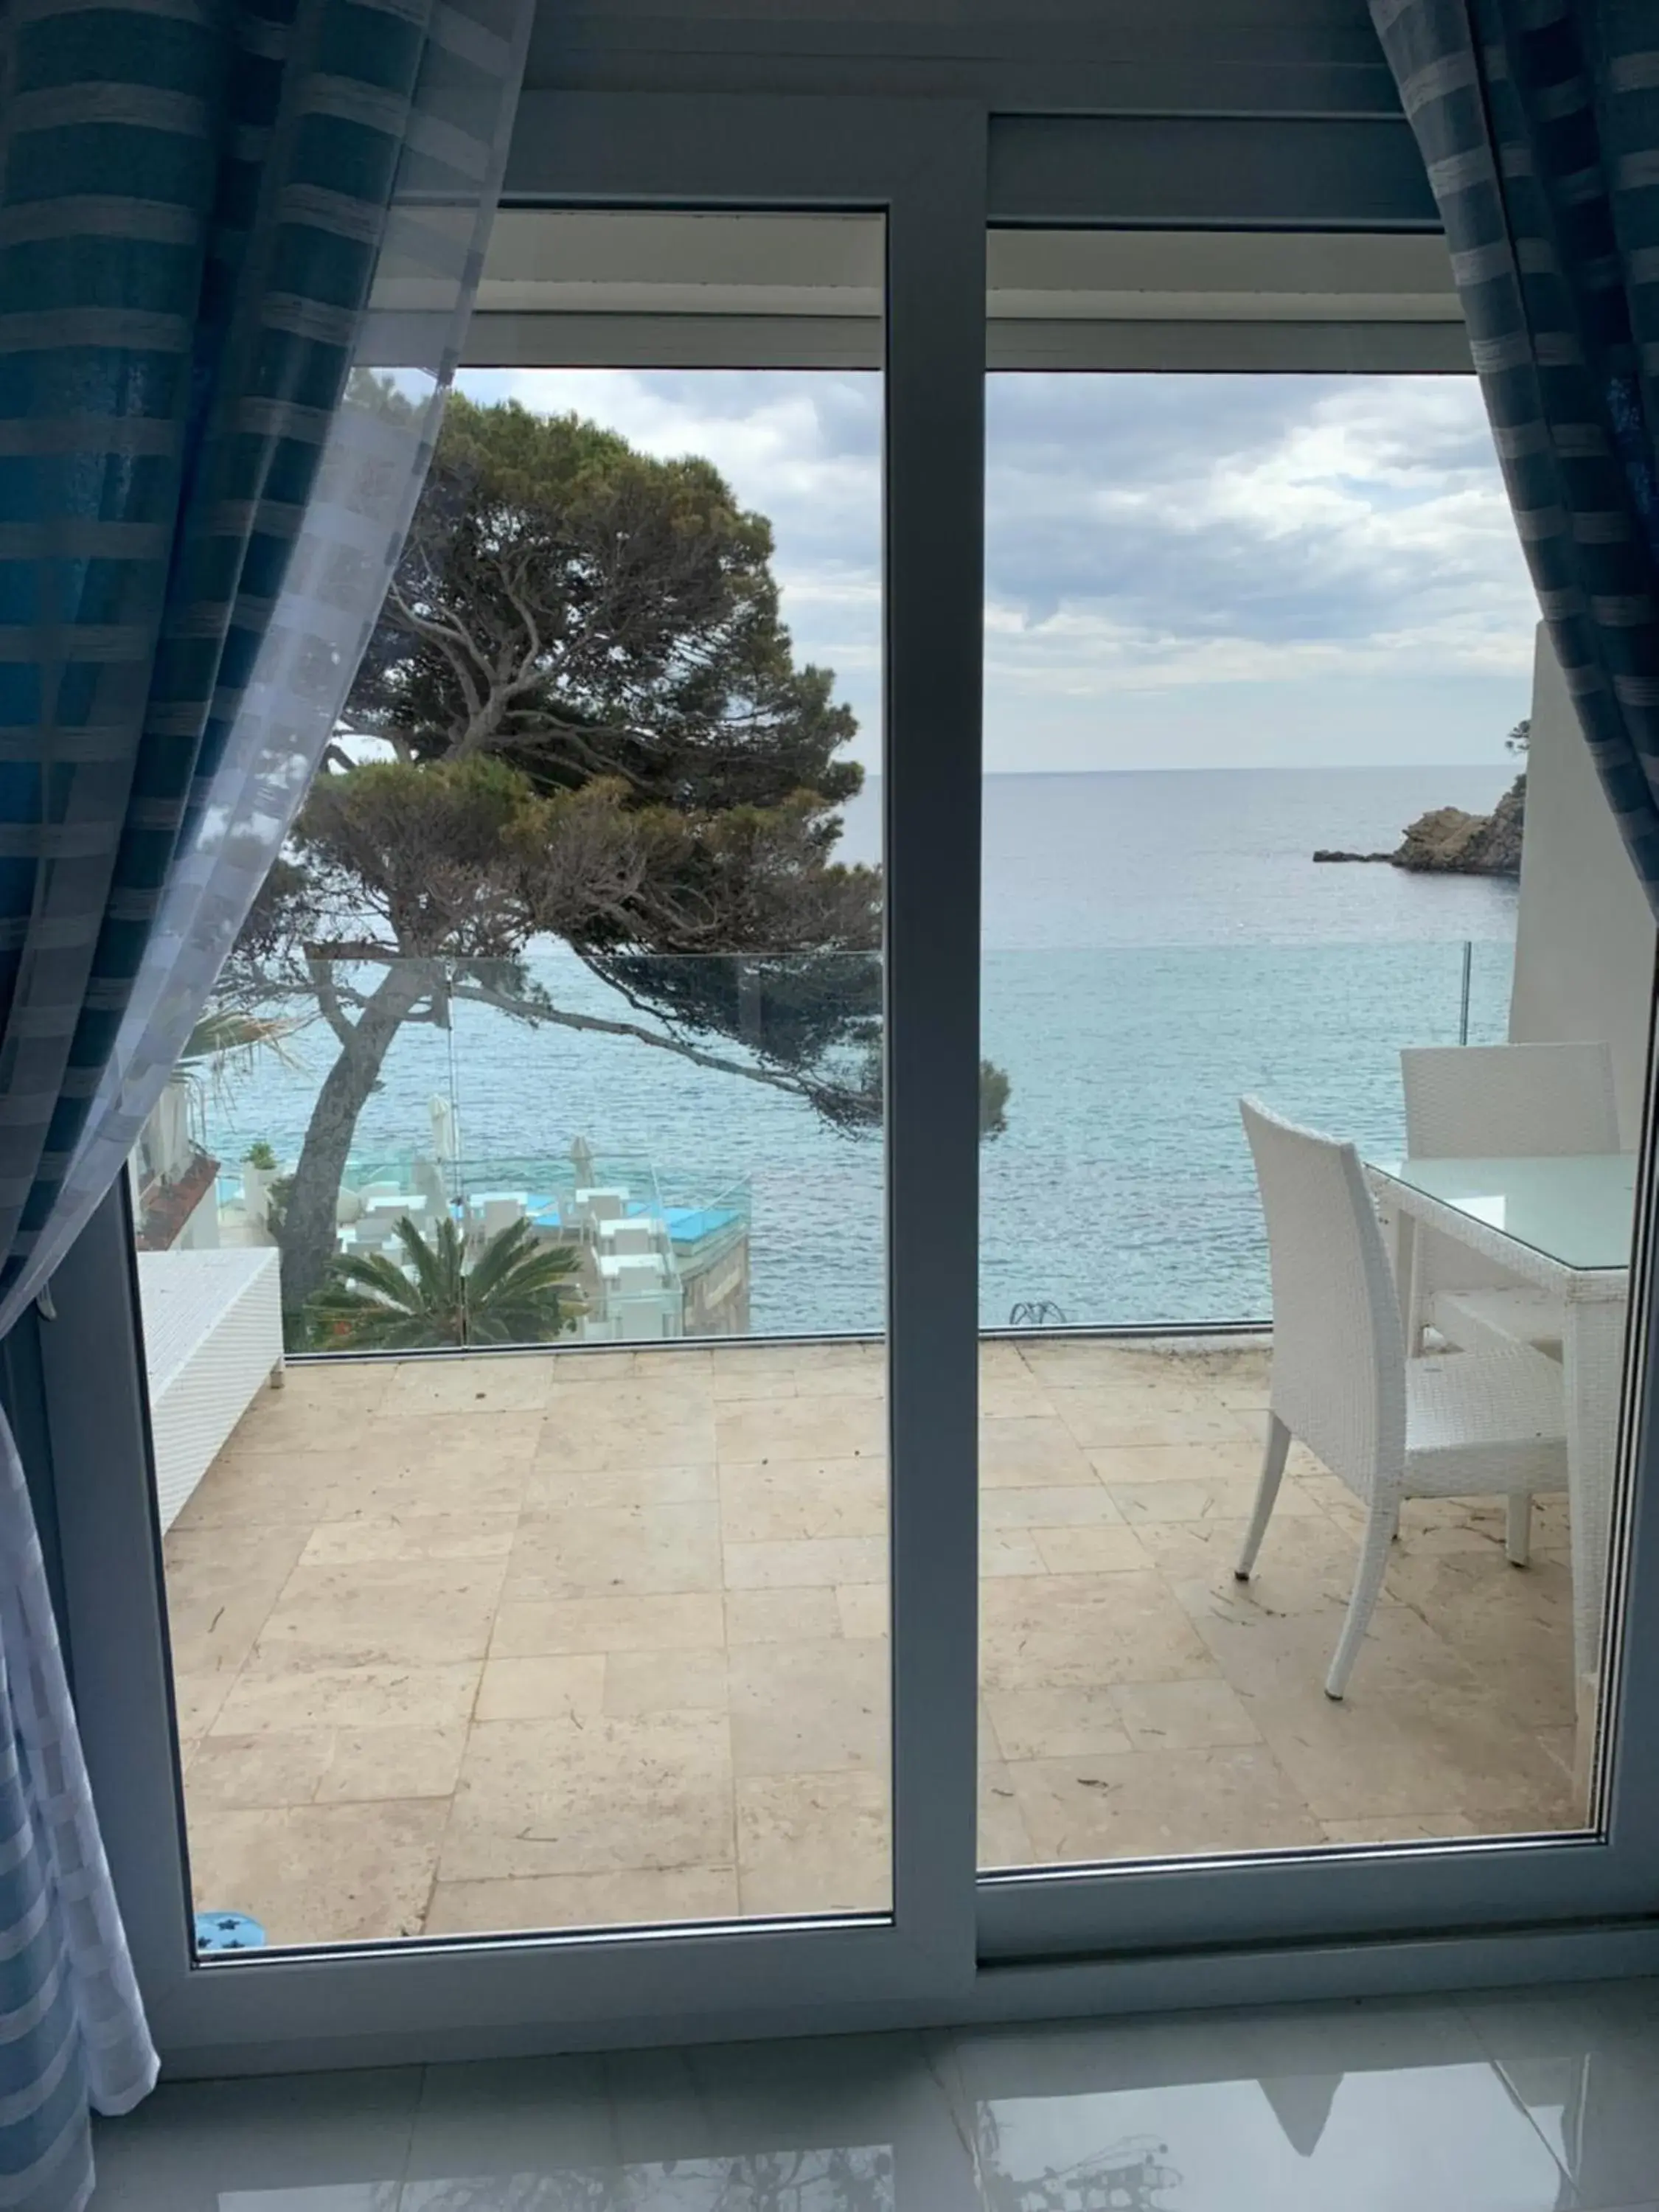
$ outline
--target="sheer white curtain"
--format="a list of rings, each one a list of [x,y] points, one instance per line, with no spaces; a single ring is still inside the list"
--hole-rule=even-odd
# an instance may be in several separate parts
[[[200,11],[173,0],[60,0],[9,11],[0,37],[0,1334],[40,1291],[119,1171],[201,1012],[333,730],[417,499],[468,318],[498,193],[532,9],[518,0],[296,0]],[[21,1462],[0,1421],[0,2205],[15,2212],[80,2212],[93,2190],[86,2106],[120,2112],[147,2094],[156,2068],[92,1805]],[[148,162],[123,164],[121,131],[154,131]],[[107,311],[112,264],[125,320]]]

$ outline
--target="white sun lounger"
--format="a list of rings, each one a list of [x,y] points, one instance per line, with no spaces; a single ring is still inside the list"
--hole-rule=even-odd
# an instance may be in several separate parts
[[[159,1510],[163,1530],[172,1524],[264,1382],[281,1382],[283,1358],[277,1252],[266,1248],[141,1253],[138,1267]]]

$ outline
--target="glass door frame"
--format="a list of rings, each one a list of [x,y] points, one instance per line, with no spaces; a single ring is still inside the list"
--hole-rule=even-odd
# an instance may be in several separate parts
[[[1327,120],[996,117],[977,99],[529,93],[520,106],[505,198],[511,204],[882,213],[886,223],[884,538],[887,1196],[891,1530],[894,1912],[883,1916],[671,1930],[440,1940],[200,1965],[193,1957],[125,1188],[113,1194],[53,1285],[58,1318],[39,1326],[74,1677],[112,1865],[159,2041],[174,2073],[340,2064],[1317,1995],[1659,1968],[1659,1772],[1616,1755],[1607,1763],[1601,1827],[1589,1838],[1173,1864],[1129,1871],[975,1875],[978,1034],[986,239],[989,224],[1432,230],[1433,210],[1409,135],[1397,116]],[[1659,1639],[1623,1638],[1610,1671],[1623,1737],[1640,1743],[1659,1732]],[[1626,1529],[1634,1589],[1659,1589],[1659,1484],[1638,1481]],[[1654,1362],[1644,1360],[1633,1449],[1648,1464]],[[1644,1249],[1641,1343],[1653,1327]]]
[[[1583,1834],[1267,1853],[1087,1868],[1000,1871],[979,1876],[979,1954],[983,1968],[1091,1958],[1164,1962],[1166,1986],[1216,1987],[1222,1947],[1370,1946],[1374,1964],[1386,1945],[1399,1966],[1417,1947],[1406,1981],[1435,1971],[1423,1938],[1448,1955],[1462,1942],[1490,1965],[1497,1951],[1482,1929],[1548,1932],[1622,1922],[1637,1972],[1659,1966],[1659,1767],[1623,1754],[1625,1745],[1650,1741],[1659,1714],[1659,1641],[1625,1634],[1626,1618],[1659,1579],[1659,1486],[1648,1474],[1659,1438],[1655,1373],[1654,1216],[1659,1196],[1659,1120],[1655,1112],[1655,1041],[1650,1035],[1621,1441],[1622,1492],[1614,1535],[1592,1819]],[[1381,116],[1368,122],[1069,118],[1055,128],[1034,117],[992,118],[988,222],[992,228],[1437,234],[1439,224],[1410,134]],[[1390,368],[1444,373],[1449,331],[1439,325],[1390,332]],[[1229,325],[1215,324],[1212,362],[1198,323],[1175,332],[1183,371],[1237,367]],[[1356,1950],[1346,1970],[1309,1964],[1309,1993],[1365,1983]],[[1274,368],[1295,370],[1300,326],[1284,325],[1272,349]],[[1584,1972],[1617,1971],[1615,1948]],[[1371,1985],[1401,1986],[1384,1972]]]
[[[504,204],[879,213],[885,224],[884,547],[885,1144],[891,1595],[892,1912],[644,1930],[439,1939],[200,1963],[195,1957],[184,1844],[126,1190],[118,1186],[54,1283],[57,1320],[41,1325],[76,1694],[113,1870],[157,2041],[173,2071],[453,2055],[469,2050],[613,2044],[651,2036],[742,2034],[780,2011],[803,2028],[843,2009],[941,2015],[967,2002],[974,1978],[975,1634],[975,1182],[978,1140],[977,978],[948,939],[963,911],[939,881],[950,851],[978,851],[985,118],[971,103],[860,103],[851,127],[842,103],[821,100],[646,100],[527,94],[520,108]],[[968,869],[970,937],[976,943],[976,869]]]

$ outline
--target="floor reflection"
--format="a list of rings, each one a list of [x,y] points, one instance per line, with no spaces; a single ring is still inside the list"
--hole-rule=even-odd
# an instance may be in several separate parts
[[[1632,1984],[1496,1996],[733,2047],[167,2087],[129,2120],[100,2127],[99,2212],[1659,2212],[1659,1983]]]

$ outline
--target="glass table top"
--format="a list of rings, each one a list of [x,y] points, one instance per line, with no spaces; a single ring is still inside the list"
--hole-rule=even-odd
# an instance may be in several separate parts
[[[1431,1197],[1575,1270],[1627,1268],[1631,1254],[1636,1160],[1629,1154],[1592,1154],[1541,1158],[1381,1159],[1366,1163],[1376,1174]]]

